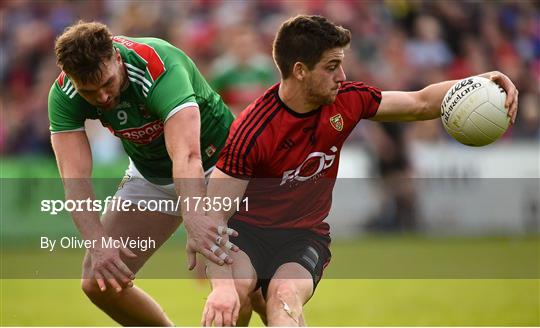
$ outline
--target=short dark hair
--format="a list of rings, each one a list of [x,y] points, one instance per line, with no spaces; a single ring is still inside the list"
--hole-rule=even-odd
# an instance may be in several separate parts
[[[103,61],[111,58],[114,52],[112,41],[112,35],[107,26],[98,22],[87,22],[79,21],[76,23],[66,28],[62,34],[56,39],[55,46],[56,57],[58,66],[69,76],[83,83],[92,82],[97,82],[101,77],[101,65]]]
[[[298,62],[302,62],[311,70],[321,59],[325,51],[338,47],[346,47],[350,42],[351,38],[351,34],[349,30],[334,24],[322,16],[314,15],[299,15],[289,19],[282,24],[274,40],[273,47],[273,57],[281,73],[282,78],[285,79],[291,75],[294,63]]]

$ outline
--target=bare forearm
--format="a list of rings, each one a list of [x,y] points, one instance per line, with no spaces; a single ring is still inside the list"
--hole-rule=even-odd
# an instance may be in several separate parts
[[[222,285],[227,286],[234,285],[232,269],[231,265],[225,265],[221,266],[214,263],[206,259],[206,270],[207,276],[210,280],[213,290],[217,287]],[[214,223],[217,226],[222,226],[226,227],[228,220],[233,213],[231,211],[227,212],[222,210],[220,211],[209,211],[207,215]],[[211,187],[208,191],[208,197],[218,197],[215,193],[215,189]],[[215,183],[215,179],[210,182]],[[226,251],[231,255],[231,251]]]
[[[218,199],[242,199],[246,191],[249,181],[235,178],[229,176],[216,167],[213,171],[208,184],[207,193],[208,197]],[[213,219],[226,225],[230,217],[238,210],[233,206],[225,207],[227,206],[221,206],[219,211],[210,211],[206,214]]]
[[[51,141],[55,154],[60,175],[61,175],[65,193],[65,199],[75,201],[84,201],[90,199],[92,202],[95,198],[91,181],[92,167],[92,157],[88,140],[84,132],[67,132],[51,135]],[[96,239],[104,235],[104,230],[99,218],[99,213],[90,211],[79,212],[74,210],[71,214],[74,223],[84,239]]]
[[[222,199],[227,197],[234,199],[243,197],[249,181],[232,178],[216,168],[213,172],[208,185],[208,196]],[[230,286],[231,284],[234,285],[232,266],[239,265],[236,261],[231,265],[227,265],[219,266],[207,260],[207,275],[211,282],[213,288],[220,285]],[[232,208],[226,211],[224,206],[218,211],[213,210],[207,213],[207,216],[212,219],[217,226],[227,226],[228,219],[236,212]]]
[[[421,90],[423,102],[425,105],[422,111],[416,116],[416,120],[429,120],[434,119],[440,117],[441,110],[441,106],[443,99],[445,95],[448,91],[458,80],[449,80],[451,81],[446,81],[429,85],[422,90]]]
[[[207,277],[210,281],[211,285],[213,289],[219,286],[234,286],[234,281],[233,276],[232,265],[228,264],[220,266],[206,259],[206,271]]]
[[[207,277],[210,281],[212,289],[223,286],[226,287],[234,287],[234,283],[232,265],[235,265],[235,263],[232,264],[218,265],[207,259],[205,259],[206,263],[206,271]],[[223,212],[210,212],[209,215],[214,221],[218,226],[227,226],[227,222],[229,217],[224,217]],[[225,251],[231,255],[231,250]]]
[[[382,91],[382,99],[376,114],[370,119],[376,121],[409,121],[428,120],[435,119],[440,117],[441,105],[446,94],[459,80],[451,80],[443,82],[435,83],[427,86],[421,90],[412,92],[396,91]],[[510,109],[509,113],[515,120],[515,115],[517,111],[517,90],[511,81],[503,74],[496,71],[479,74],[479,76],[486,78],[491,79],[505,89],[508,95],[506,105]]]
[[[423,92],[423,98],[425,99],[426,107],[422,113],[426,114],[417,119],[425,120],[434,119],[440,117],[440,109],[443,99],[445,95],[450,89],[459,80],[451,80],[433,84],[432,84],[423,89],[421,92]],[[493,71],[477,75],[488,79],[497,72]]]
[[[202,164],[199,157],[187,156],[184,158],[178,158],[173,161],[173,177],[177,194],[183,198],[181,199],[190,199],[186,202],[182,202],[182,215],[184,219],[197,214],[204,215],[203,205],[201,206],[202,202],[195,202],[196,197],[206,197],[205,179]]]
[[[93,240],[98,239],[105,235],[104,229],[99,219],[99,213],[97,212],[84,210],[86,211],[73,211],[71,215],[74,223],[83,238]],[[92,201],[95,199],[90,179],[64,179],[65,196],[66,200],[79,201],[85,201],[89,199]]]

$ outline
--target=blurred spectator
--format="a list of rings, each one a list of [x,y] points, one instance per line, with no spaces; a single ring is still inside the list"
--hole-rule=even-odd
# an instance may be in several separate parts
[[[215,60],[212,65],[211,78],[212,87],[217,91],[236,116],[248,105],[261,94],[271,85],[277,82],[277,75],[275,74],[273,61],[269,54],[260,51],[261,47],[258,41],[256,33],[251,26],[243,25],[225,29],[222,34],[222,41],[225,46],[226,52]]]
[[[415,36],[407,42],[406,51],[409,63],[416,69],[429,69],[435,67],[443,67],[448,65],[452,59],[452,56],[448,47],[442,38],[440,24],[434,17],[425,15],[417,18],[415,22]]]
[[[532,94],[528,93],[520,97],[520,119],[516,123],[515,127],[512,127],[511,133],[513,137],[524,139],[529,139],[538,142],[540,141],[540,99]]]
[[[370,122],[367,127],[369,137],[365,139],[368,143],[368,147],[375,159],[376,172],[372,174],[381,178],[376,180],[380,190],[381,202],[378,213],[363,227],[367,230],[377,232],[397,232],[414,231],[418,224],[416,205],[416,185],[412,178],[413,172],[408,156],[408,146],[405,133],[405,124],[398,122],[381,123],[375,122]]]

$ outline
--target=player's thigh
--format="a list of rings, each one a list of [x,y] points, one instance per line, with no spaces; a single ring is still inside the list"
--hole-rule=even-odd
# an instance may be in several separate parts
[[[304,304],[308,301],[313,293],[314,289],[313,276],[307,269],[298,263],[294,262],[289,262],[281,265],[276,271],[269,283],[267,295],[267,299],[280,293],[293,293],[298,296],[301,303]]]
[[[233,269],[234,277],[238,285],[242,283],[241,290],[251,292],[260,287],[259,283],[270,255],[265,251],[266,247],[264,241],[264,236],[261,235],[263,229],[251,225],[240,221],[233,220],[229,220],[228,226],[234,229],[238,232],[238,236],[234,237],[230,236],[230,240],[239,247],[240,251],[232,253],[233,259]]]
[[[235,284],[236,289],[240,297],[248,298],[248,295],[254,291],[257,285],[257,274],[253,266],[249,257],[242,249],[237,252],[232,252],[231,255],[233,262],[232,267]]]
[[[264,273],[264,277],[269,277],[274,287],[273,292],[278,282],[281,289],[290,285],[294,289],[299,289],[303,301],[307,301],[315,289],[323,274],[324,269],[330,260],[331,253],[328,247],[331,239],[327,236],[321,236],[307,230],[292,229],[281,231],[281,239],[287,240],[279,245],[279,249],[272,257]],[[266,280],[262,287],[264,296],[266,297],[271,283]]]

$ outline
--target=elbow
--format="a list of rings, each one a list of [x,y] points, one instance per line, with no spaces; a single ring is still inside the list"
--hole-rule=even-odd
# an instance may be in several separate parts
[[[174,165],[182,167],[186,165],[187,163],[187,166],[196,165],[202,165],[202,160],[201,155],[199,151],[193,151],[182,152],[172,157],[171,160],[172,160]]]
[[[195,152],[190,152],[187,157],[187,159],[188,163],[201,164],[202,166],[202,160],[201,155],[199,151]]]

